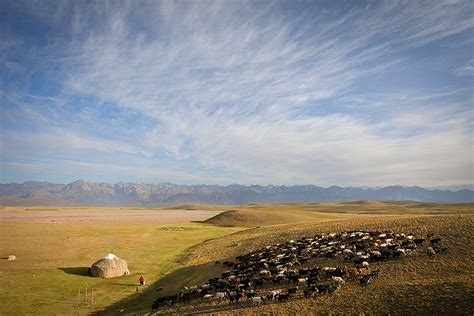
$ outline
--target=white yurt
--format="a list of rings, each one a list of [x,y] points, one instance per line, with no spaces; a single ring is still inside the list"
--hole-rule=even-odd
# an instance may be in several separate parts
[[[117,277],[126,275],[130,274],[126,261],[118,257],[114,253],[110,253],[105,256],[91,265],[90,271],[91,275],[95,277],[108,278]]]

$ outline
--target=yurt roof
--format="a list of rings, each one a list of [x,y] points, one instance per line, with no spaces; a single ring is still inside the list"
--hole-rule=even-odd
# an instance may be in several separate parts
[[[115,260],[113,259],[117,258],[116,255],[112,254],[114,253],[110,253],[103,257],[103,259]]]

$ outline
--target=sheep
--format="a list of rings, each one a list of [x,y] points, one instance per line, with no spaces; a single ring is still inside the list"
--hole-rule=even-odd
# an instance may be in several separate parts
[[[349,256],[349,255],[352,256],[354,255],[353,251],[349,249],[344,249],[343,252],[343,254]]]
[[[382,256],[381,252],[377,251],[370,251],[370,254],[371,258],[380,258]]]
[[[288,300],[290,298],[290,294],[288,293],[284,293],[286,294],[279,294],[277,297],[278,301],[280,302]]]
[[[311,297],[318,293],[318,288],[314,286],[306,288],[303,290],[304,296],[305,297]]]
[[[439,254],[447,251],[448,249],[448,248],[444,246],[445,247],[440,247],[434,246],[433,248],[436,253]]]
[[[429,256],[433,256],[437,254],[436,253],[435,251],[432,247],[428,247],[427,250],[427,252]]]
[[[394,253],[394,256],[401,257],[405,256],[406,252],[405,249],[401,248],[397,248]]]
[[[308,279],[309,278],[299,278],[298,280],[298,284],[302,285],[306,284],[306,283]]]
[[[288,291],[289,294],[296,294],[296,293],[298,289],[298,287],[291,287],[293,288],[289,288]]]
[[[372,282],[373,278],[373,276],[369,275],[365,275],[360,278],[360,284],[363,285],[367,285]]]
[[[322,269],[324,273],[328,276],[331,276],[331,273],[337,270],[336,269],[335,267],[323,267]]]
[[[229,296],[230,301],[229,303],[231,304],[235,302],[237,302],[242,298],[242,294],[240,293],[235,292],[231,292],[231,294]]]
[[[276,290],[272,290],[269,295],[270,295],[271,299],[274,300],[282,293],[282,290],[280,289]]]
[[[417,245],[422,245],[424,243],[425,239],[421,238],[417,238],[413,239],[413,242]]]
[[[359,231],[355,232],[333,233],[325,235],[316,235],[312,238],[303,236],[299,239],[266,247],[260,250],[236,257],[236,262],[225,261],[221,264],[233,270],[223,272],[221,278],[217,277],[211,279],[199,286],[186,287],[176,295],[157,300],[153,305],[154,310],[160,306],[171,305],[179,301],[186,302],[193,298],[200,297],[206,299],[215,298],[221,300],[229,297],[231,303],[237,302],[245,295],[246,299],[251,300],[253,305],[260,304],[265,299],[265,295],[257,297],[254,288],[269,284],[289,283],[295,284],[284,293],[280,290],[274,290],[266,296],[268,300],[284,301],[297,292],[298,287],[293,286],[297,284],[303,288],[304,296],[309,297],[317,293],[332,293],[340,289],[347,282],[341,277],[348,273],[347,267],[306,267],[298,270],[293,268],[309,262],[310,258],[320,258],[325,257],[334,258],[341,257],[346,261],[351,261],[354,265],[349,272],[353,271],[358,272],[350,274],[354,278],[358,277],[361,285],[369,285],[378,274],[378,270],[370,271],[369,262],[416,254],[417,245],[422,245],[425,239],[417,238],[412,234],[397,234],[389,232],[369,232]],[[430,241],[430,246],[427,251],[429,256],[444,252],[448,248],[436,246],[441,241],[433,234],[427,237]],[[318,284],[320,278],[329,278],[329,283],[323,284]]]
[[[332,280],[333,280],[340,285],[344,285],[345,283],[344,279],[342,277],[334,276],[333,275]]]

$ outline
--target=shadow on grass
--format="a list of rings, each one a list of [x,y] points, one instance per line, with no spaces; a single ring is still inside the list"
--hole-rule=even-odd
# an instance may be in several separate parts
[[[468,284],[447,280],[440,283],[420,284],[402,283],[385,286],[379,281],[370,287],[361,289],[356,282],[356,290],[349,288],[342,289],[339,295],[327,296],[331,298],[322,304],[315,305],[314,301],[303,298],[302,293],[290,300],[303,303],[297,305],[300,310],[296,310],[296,314],[332,314],[351,315],[356,310],[365,314],[426,315],[472,315],[472,301],[465,297],[472,297],[472,289]],[[137,293],[123,300],[109,306],[104,310],[93,313],[93,315],[116,315],[120,313],[135,315],[140,315],[151,312],[151,304],[154,299],[179,292],[185,286],[199,284],[214,276],[220,274],[221,270],[211,263],[189,267],[180,269],[166,276]],[[192,304],[187,305],[188,309],[182,310],[178,309],[161,311],[166,315],[195,314],[210,314],[239,315],[239,308],[252,306],[251,302],[245,301],[236,305],[229,304],[213,305],[211,301],[202,303],[198,306]],[[381,294],[378,302],[374,302],[373,298],[376,293]],[[278,302],[268,303],[277,309]],[[162,286],[164,290],[159,290]],[[269,315],[274,315],[270,311]]]
[[[182,268],[175,271],[163,277],[154,283],[142,288],[140,287],[138,292],[99,311],[92,314],[97,315],[114,315],[123,309],[125,313],[138,313],[151,312],[151,307],[152,303],[156,298],[175,294],[186,286],[198,284],[202,283],[213,277],[220,275],[224,269],[221,265],[216,266],[214,262],[209,262],[209,263]]]
[[[89,267],[66,267],[62,268],[57,268],[60,270],[68,274],[78,275],[92,277],[89,272]]]
[[[115,286],[130,287],[142,287],[138,285],[138,281],[137,284],[133,283],[113,283],[109,285]]]

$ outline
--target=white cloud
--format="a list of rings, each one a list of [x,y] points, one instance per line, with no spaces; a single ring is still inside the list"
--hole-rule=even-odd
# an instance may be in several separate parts
[[[93,4],[96,15],[92,15],[89,7],[74,6],[69,26],[72,40],[56,55],[61,73],[51,73],[57,80],[64,79],[65,95],[90,96],[142,114],[156,123],[135,144],[84,136],[74,132],[51,130],[55,136],[38,135],[29,137],[30,143],[24,146],[59,144],[78,150],[95,150],[101,153],[122,153],[151,157],[153,153],[164,153],[178,164],[183,161],[194,161],[201,171],[207,168],[227,171],[236,182],[341,184],[345,185],[420,184],[435,185],[442,182],[464,183],[472,180],[472,111],[466,110],[466,104],[449,97],[450,90],[404,93],[397,97],[382,93],[370,95],[369,91],[356,92],[361,81],[390,71],[409,59],[403,52],[473,29],[472,4],[468,2],[382,2],[330,14],[313,11],[298,15],[281,13],[280,3],[272,2],[264,6],[250,2],[219,1],[205,2],[184,2],[168,1],[137,3],[129,1],[120,3],[98,2]],[[55,8],[51,23],[64,23],[65,8]],[[125,176],[137,170],[124,167],[120,170]],[[183,171],[190,181],[195,181],[192,171]],[[47,18],[47,10],[37,15]],[[65,44],[61,38],[57,44]]]

